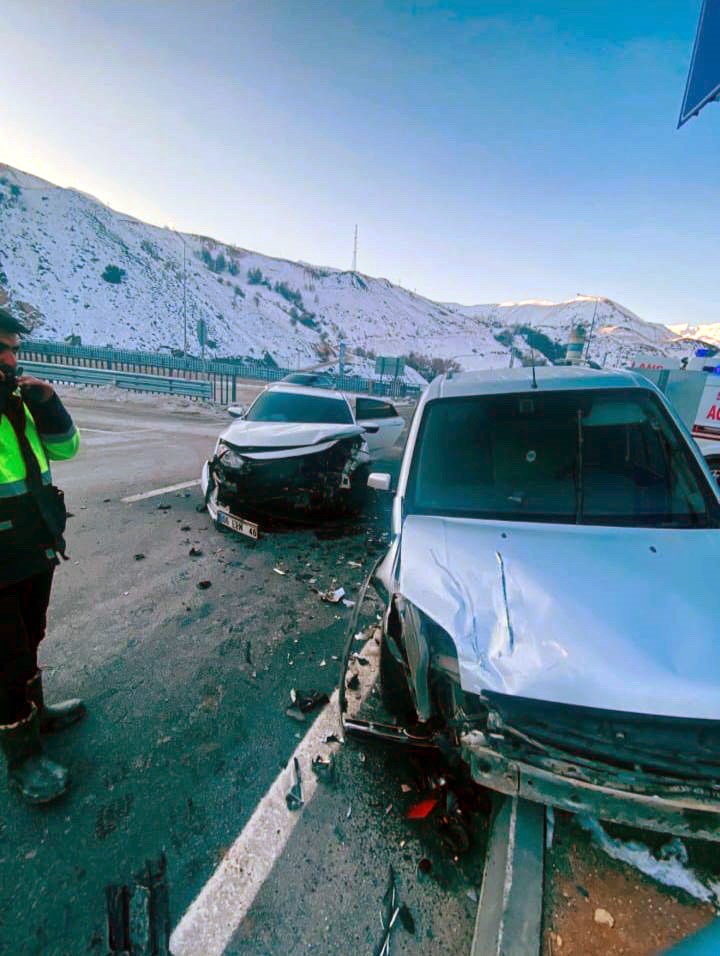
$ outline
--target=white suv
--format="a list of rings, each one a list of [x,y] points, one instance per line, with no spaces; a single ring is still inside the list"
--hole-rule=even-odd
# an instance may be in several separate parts
[[[437,378],[422,397],[410,430],[393,504],[393,542],[374,579],[386,603],[381,654],[381,685],[385,705],[405,722],[445,733],[469,761],[475,780],[494,789],[623,822],[716,839],[720,808],[720,660],[716,606],[711,573],[720,562],[720,505],[717,486],[690,435],[660,392],[641,375],[563,367],[467,373]],[[372,488],[389,488],[389,476],[373,473],[368,480]]]

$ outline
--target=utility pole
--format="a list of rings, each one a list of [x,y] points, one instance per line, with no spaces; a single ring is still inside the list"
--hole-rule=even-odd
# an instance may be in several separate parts
[[[352,272],[355,273],[357,272],[357,263],[358,241],[358,226],[356,223],[355,227],[354,238],[354,247],[352,267]]]
[[[187,356],[187,322],[186,299],[186,241],[181,236],[183,244],[183,348],[184,356]],[[203,358],[204,356],[204,343],[203,345]]]
[[[595,304],[589,332],[586,342],[585,351],[585,361],[587,362],[589,358],[589,349],[593,334],[597,311],[599,301],[599,297],[595,297]],[[593,297],[578,293],[577,295],[583,298],[591,298]]]

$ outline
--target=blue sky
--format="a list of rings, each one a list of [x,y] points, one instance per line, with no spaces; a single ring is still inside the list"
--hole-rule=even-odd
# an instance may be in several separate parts
[[[432,298],[472,303],[538,298],[563,299],[578,293],[609,295],[654,322],[720,321],[720,289],[717,279],[719,216],[717,181],[720,105],[712,105],[680,131],[675,129],[701,0],[490,2],[338,0],[248,0],[244,2],[3,0],[3,52],[0,72],[1,160],[64,185],[76,186],[133,215],[271,254],[349,269],[354,225],[360,223],[359,270],[387,277]]]

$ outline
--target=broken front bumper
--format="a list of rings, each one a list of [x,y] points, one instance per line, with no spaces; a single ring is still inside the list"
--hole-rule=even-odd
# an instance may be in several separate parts
[[[699,792],[702,788],[678,785],[675,793],[652,793],[652,776],[641,773],[637,773],[634,788],[629,775],[626,782],[627,789],[608,784],[600,770],[590,780],[587,771],[582,778],[543,768],[497,753],[484,731],[470,731],[460,737],[461,754],[470,767],[473,779],[479,784],[506,795],[516,795],[532,801],[550,805],[572,813],[586,812],[603,820],[693,838],[699,838],[720,842],[720,798],[708,789],[706,795]]]

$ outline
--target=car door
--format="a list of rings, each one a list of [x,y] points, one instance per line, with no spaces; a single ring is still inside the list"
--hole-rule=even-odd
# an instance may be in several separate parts
[[[377,399],[360,397],[356,399],[355,410],[356,420],[359,425],[366,426],[372,429],[365,436],[372,460],[381,459],[388,456],[402,434],[405,424],[404,420],[390,402]]]

